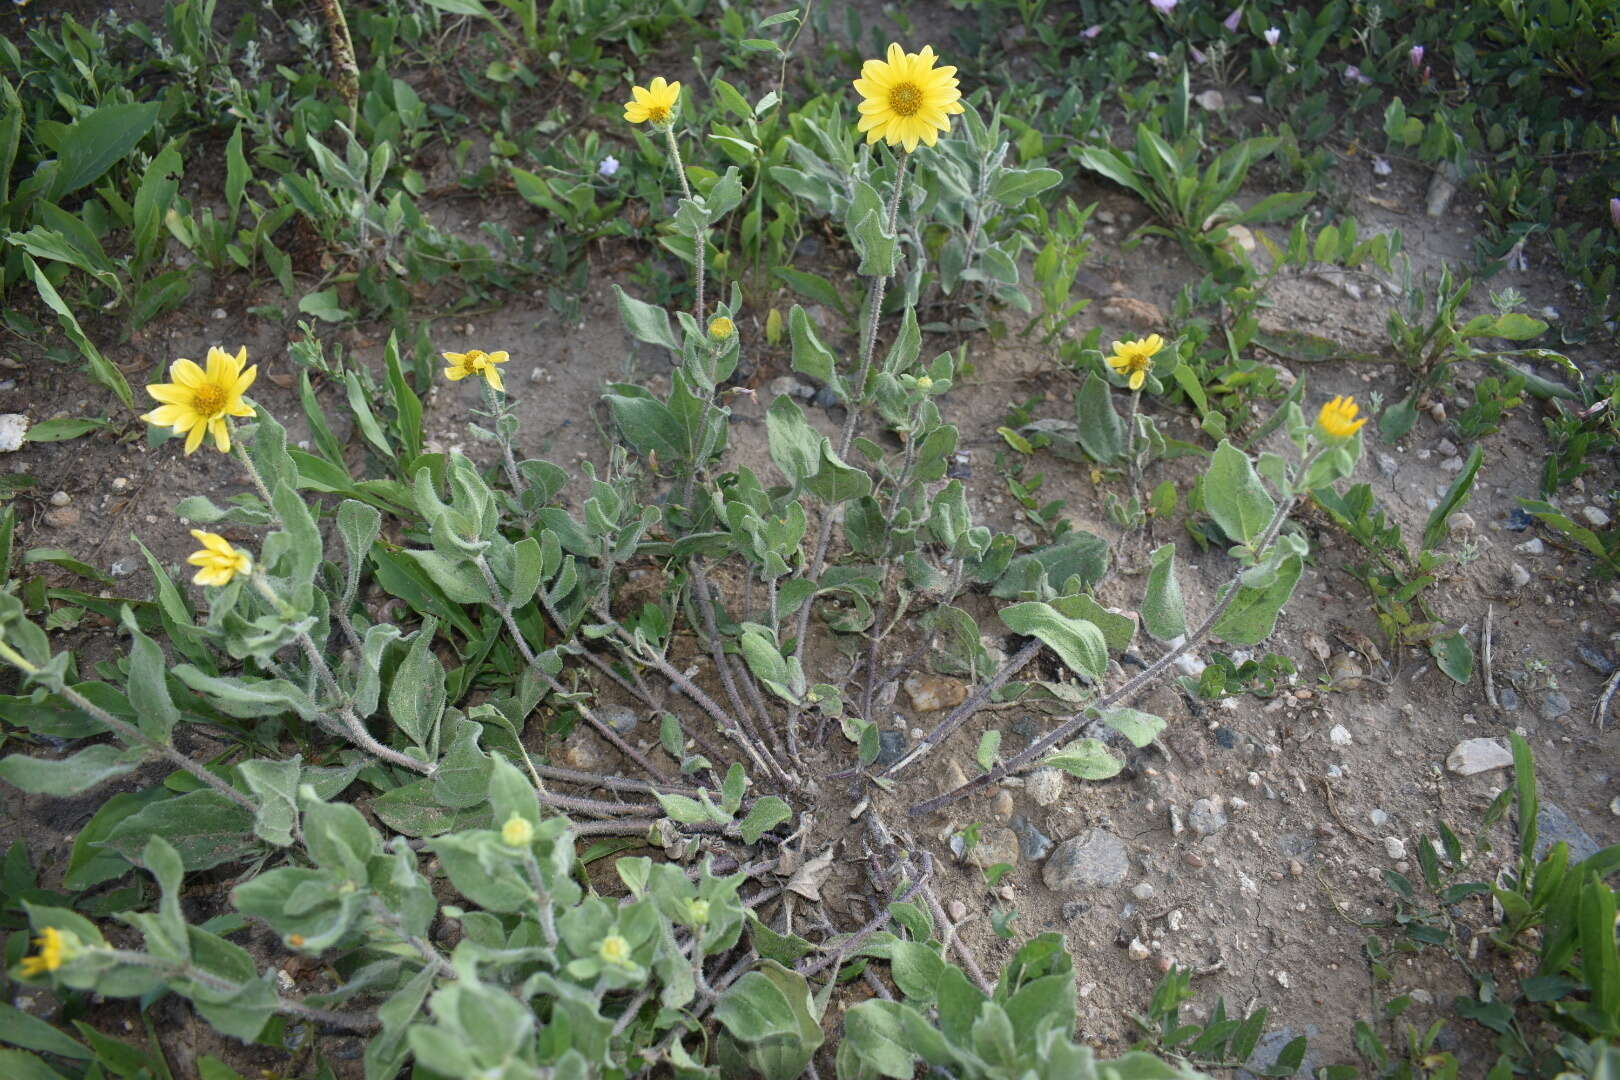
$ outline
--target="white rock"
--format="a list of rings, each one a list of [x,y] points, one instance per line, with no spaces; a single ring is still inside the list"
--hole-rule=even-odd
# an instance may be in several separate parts
[[[29,425],[29,419],[25,414],[8,413],[0,415],[0,453],[14,452],[22,447]]]
[[[1047,807],[1053,805],[1062,798],[1064,774],[1061,770],[1054,768],[1042,768],[1034,771],[1027,777],[1026,788],[1032,799],[1038,806]]]
[[[1457,775],[1468,776],[1507,767],[1513,764],[1512,754],[1499,740],[1488,738],[1475,738],[1460,742],[1446,758],[1446,767]]]
[[[1127,950],[1129,957],[1133,960],[1140,961],[1144,961],[1150,957],[1151,951],[1148,946],[1141,941],[1140,938],[1133,938],[1129,944]]]
[[[1543,541],[1538,537],[1526,541],[1516,545],[1514,550],[1527,554],[1534,555],[1540,555],[1544,553],[1545,547]]]
[[[1581,515],[1590,525],[1600,528],[1608,526],[1610,522],[1610,516],[1603,510],[1598,507],[1589,505],[1581,508]]]
[[[1406,857],[1406,848],[1403,840],[1393,836],[1383,838],[1383,843],[1387,856],[1392,860],[1398,860]]]
[[[1520,564],[1513,563],[1510,570],[1510,579],[1514,588],[1521,589],[1529,584],[1531,577],[1527,569]]]
[[[1132,893],[1135,898],[1140,901],[1144,901],[1151,900],[1155,893],[1153,885],[1147,882],[1142,882],[1133,887]]]
[[[1329,732],[1330,741],[1333,745],[1340,746],[1347,746],[1352,744],[1353,738],[1349,730],[1342,725],[1335,725]]]
[[[49,501],[52,506],[59,507],[67,506],[71,501],[71,497],[65,490],[58,490],[51,495]]]

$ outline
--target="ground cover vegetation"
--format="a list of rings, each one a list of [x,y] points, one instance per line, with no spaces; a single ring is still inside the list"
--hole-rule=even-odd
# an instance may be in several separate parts
[[[26,1078],[174,1077],[175,1000],[221,1036],[196,1074],[394,1077],[1197,1077],[1247,1067],[1267,1076],[1611,1076],[1620,1069],[1614,846],[1583,855],[1544,839],[1531,741],[1506,735],[1513,780],[1471,821],[1427,821],[1375,918],[1351,911],[1370,990],[1343,1047],[1276,1030],[1290,1003],[1198,1003],[1190,967],[1167,962],[1127,1045],[1101,1050],[1082,1030],[1086,951],[1022,922],[990,834],[988,799],[1041,782],[1070,802],[1151,767],[1173,724],[1143,700],[1157,686],[1209,710],[1310,685],[1275,642],[1308,573],[1330,562],[1359,587],[1384,645],[1496,700],[1490,637],[1450,610],[1446,590],[1473,556],[1453,541],[1488,464],[1485,440],[1536,409],[1542,431],[1521,516],[1598,580],[1620,572],[1620,527],[1567,496],[1615,489],[1615,328],[1620,240],[1620,6],[1600,0],[1509,0],[1487,5],[1011,1],[769,10],[706,0],[328,0],[306,7],[180,0],[135,13],[26,10],[0,44],[0,272],[7,345],[93,407],[19,419],[18,444],[65,454],[99,440],[208,474],[208,485],[139,527],[140,573],[117,577],[74,550],[35,540],[28,470],[0,475],[0,645],[5,796],[92,800],[59,865],[19,838],[0,867],[7,980],[45,1008],[0,1003],[0,1066]],[[521,301],[656,369],[591,372],[595,458],[544,460],[520,410],[537,358],[481,325]],[[1116,334],[1086,323],[1097,205],[1075,197],[1082,181],[1134,198],[1140,217],[1119,243],[1178,267],[1173,302]],[[1425,273],[1401,232],[1355,220],[1349,178],[1393,163],[1424,177],[1431,214],[1462,198],[1481,208],[1469,249]],[[1359,471],[1438,412],[1467,450],[1422,521],[1403,530]],[[246,317],[290,329],[288,356],[264,356],[234,339],[130,364],[125,346],[219,295],[233,281]],[[1325,276],[1389,298],[1374,351],[1269,318],[1290,284]],[[1059,402],[1011,400],[978,432],[951,414],[997,348],[1029,355],[1063,387]],[[1416,1024],[1396,963],[1420,954],[1461,982],[1443,1017]],[[1492,279],[1530,261],[1553,269],[1571,297],[1554,318]],[[1324,392],[1304,372],[1362,364],[1395,377],[1368,393]],[[929,682],[960,690],[916,730],[891,723],[898,690],[918,700]],[[945,864],[971,866],[988,930],[965,934]],[[1016,522],[996,528],[970,489],[969,457],[1011,498]],[[864,920],[829,917],[835,856],[851,864]],[[436,406],[477,398],[466,446],[437,437]],[[1094,503],[1049,496],[1048,477],[1079,467]]]

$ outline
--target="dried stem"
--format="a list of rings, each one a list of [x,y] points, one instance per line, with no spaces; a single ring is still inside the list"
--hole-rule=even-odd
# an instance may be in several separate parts
[[[1214,607],[1182,643],[1164,654],[1119,688],[1105,695],[1009,760],[947,793],[914,805],[907,810],[912,815],[930,814],[964,797],[1035,765],[1049,748],[1073,737],[1089,721],[1088,711],[1106,709],[1131,698],[1153,682],[1180,657],[1201,644],[1238,595],[1245,567],[1237,572],[1227,584]],[[1278,504],[1260,539],[1252,548],[1258,561],[1275,540],[1299,496],[1291,495]],[[1317,456],[1314,452],[1300,465],[1299,477],[1307,475]]]
[[[486,556],[481,553],[476,557],[476,563],[491,594],[491,604],[500,616],[527,666],[538,674],[552,692],[564,697],[568,692],[543,668],[517,623],[512,608],[496,578]],[[634,748],[582,701],[574,706],[585,720],[600,734],[661,784],[669,782],[669,778],[642,753]]]
[[[972,695],[954,710],[926,737],[879,775],[893,776],[928,754],[947,737],[961,726],[986,704],[994,693],[1000,689],[1031,661],[1041,649],[1042,643],[1036,638],[1027,644],[1016,654],[989,680],[979,686]]]

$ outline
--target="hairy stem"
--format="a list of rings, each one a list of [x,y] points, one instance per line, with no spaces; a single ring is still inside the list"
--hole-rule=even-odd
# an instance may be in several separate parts
[[[256,802],[204,766],[124,720],[112,715],[65,683],[49,688],[118,735],[127,744],[155,752],[174,765],[182,769],[216,792],[255,816],[260,808]],[[29,661],[4,641],[0,639],[0,658],[32,678],[41,675],[41,669]]]
[[[95,951],[120,963],[162,971],[170,978],[187,980],[222,994],[235,995],[245,991],[243,985],[189,964],[175,964],[141,952],[108,948]],[[367,1034],[380,1028],[379,1020],[372,1014],[334,1011],[307,1005],[298,1000],[277,995],[275,1011],[339,1029]]]

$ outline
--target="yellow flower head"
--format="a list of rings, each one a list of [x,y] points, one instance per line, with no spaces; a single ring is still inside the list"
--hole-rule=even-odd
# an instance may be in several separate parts
[[[1163,349],[1164,341],[1159,335],[1154,334],[1144,339],[1113,343],[1113,354],[1107,358],[1107,363],[1119,374],[1129,376],[1129,388],[1138,391],[1143,385],[1147,375],[1153,366],[1153,357]]]
[[[254,410],[243,401],[243,396],[256,378],[257,366],[246,367],[247,351],[243,346],[235,356],[216,346],[209,349],[205,369],[189,359],[177,359],[170,367],[170,383],[147,385],[147,392],[161,404],[141,418],[155,426],[171,428],[175,434],[186,434],[185,454],[190,454],[198,448],[206,434],[212,432],[217,447],[223,454],[230,451],[230,429],[226,418],[230,416],[246,417],[254,415]]]
[[[724,316],[719,316],[710,321],[708,328],[708,332],[711,338],[717,341],[727,341],[735,334],[735,324],[731,318]]]
[[[668,83],[662,76],[653,79],[649,87],[632,86],[632,100],[624,105],[624,119],[631,123],[649,122],[655,126],[665,128],[672,126],[679,101],[681,85],[679,81]]]
[[[916,383],[917,388],[925,392],[931,390],[933,385],[933,381],[931,377],[927,375],[917,376]]]
[[[200,568],[193,580],[198,586],[224,586],[240,574],[248,573],[251,567],[251,560],[247,553],[235,548],[230,542],[220,535],[193,529],[190,534],[203,545],[203,549],[189,555],[187,562]]]
[[[509,362],[509,355],[505,350],[489,353],[474,349],[463,353],[444,352],[441,356],[451,365],[445,369],[445,376],[452,381],[458,381],[473,375],[482,375],[493,389],[504,392],[504,383],[496,365]]]
[[[24,957],[21,964],[21,972],[26,977],[33,977],[58,970],[77,953],[79,945],[76,935],[46,926],[34,941],[39,950],[37,955]]]
[[[903,145],[906,152],[914,151],[919,141],[933,147],[940,133],[950,130],[950,116],[963,113],[955,67],[933,67],[937,58],[930,46],[925,46],[920,53],[906,53],[898,43],[889,45],[886,60],[866,60],[861,77],[854,81],[854,88],[862,97],[858,130],[866,133],[868,145],[884,138],[890,146]]]
[[[1342,439],[1351,437],[1367,423],[1367,417],[1358,418],[1359,408],[1352,397],[1338,396],[1322,406],[1318,416],[1317,425],[1321,432],[1331,438]]]
[[[690,921],[697,926],[705,926],[709,922],[711,909],[710,901],[698,898],[690,900],[688,904]]]
[[[631,946],[625,938],[617,934],[611,934],[603,939],[599,947],[599,957],[603,962],[618,966],[628,966],[632,963],[631,958]]]
[[[514,812],[503,825],[501,831],[501,837],[504,844],[516,848],[526,848],[532,844],[534,836],[534,829],[532,824],[525,818]]]

